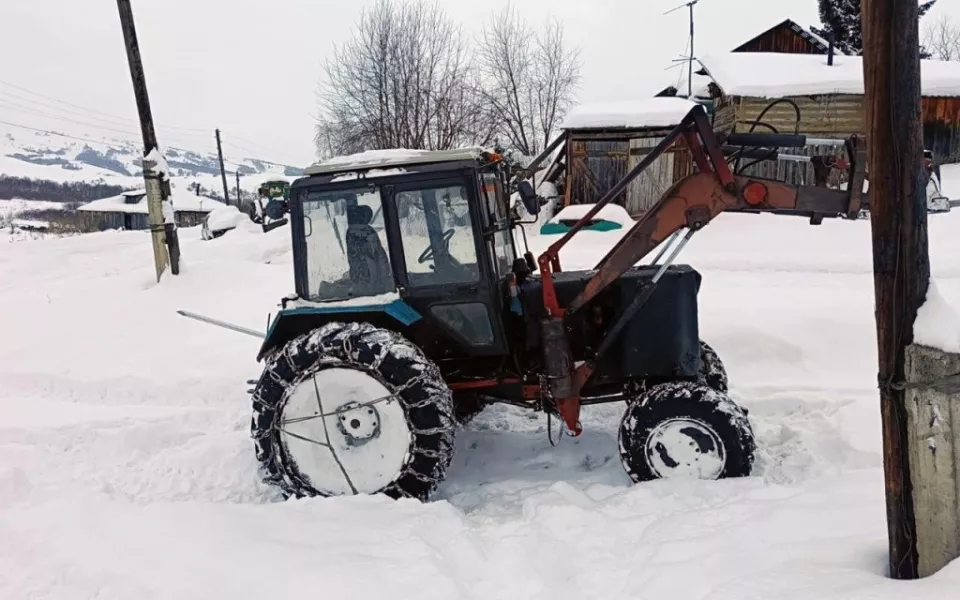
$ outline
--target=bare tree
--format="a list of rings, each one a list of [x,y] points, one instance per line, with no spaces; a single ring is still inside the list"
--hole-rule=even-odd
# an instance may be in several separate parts
[[[321,156],[384,148],[446,149],[481,139],[490,128],[483,120],[479,95],[471,83],[474,79],[468,46],[460,29],[435,4],[429,5],[422,0],[409,1],[380,0],[362,13],[353,39],[334,50],[333,57],[325,63],[325,80],[319,89],[319,102],[323,115],[317,124],[315,141]]]
[[[932,58],[945,61],[960,61],[960,26],[954,24],[948,15],[944,14],[937,20],[925,29],[923,45],[931,54]]]
[[[568,48],[565,42],[562,26],[557,20],[548,21],[543,31],[538,32],[509,5],[493,16],[486,26],[479,44],[479,70],[483,77],[481,92],[489,118],[500,122],[496,132],[503,136],[515,150],[529,156],[539,153],[549,142],[572,103],[580,72],[579,50]]]

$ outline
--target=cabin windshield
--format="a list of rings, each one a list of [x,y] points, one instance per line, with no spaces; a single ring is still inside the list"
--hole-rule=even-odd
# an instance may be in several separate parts
[[[396,286],[390,261],[386,231],[384,227],[381,194],[377,186],[365,186],[345,190],[329,191],[307,191],[302,203],[306,258],[305,288],[311,301],[328,301],[373,296],[396,291]]]

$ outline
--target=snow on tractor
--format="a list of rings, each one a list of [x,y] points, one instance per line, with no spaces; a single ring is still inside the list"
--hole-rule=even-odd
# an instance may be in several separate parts
[[[253,393],[252,434],[263,475],[290,497],[371,494],[428,499],[451,465],[457,426],[488,404],[505,403],[558,417],[569,436],[581,435],[580,407],[609,402],[626,403],[618,434],[621,464],[634,482],[677,477],[716,479],[750,475],[757,446],[746,411],[729,398],[727,376],[719,356],[699,338],[697,297],[702,276],[690,266],[671,264],[690,237],[723,211],[766,212],[807,216],[815,224],[825,217],[856,218],[861,206],[865,151],[857,136],[845,141],[850,160],[831,164],[848,170],[849,191],[733,175],[702,107],[696,105],[680,124],[563,236],[538,257],[517,249],[521,223],[509,213],[509,195],[514,184],[528,213],[536,216],[540,204],[527,181],[514,182],[501,155],[479,149],[428,152],[386,151],[342,157],[313,166],[291,186],[289,197],[296,294],[284,299],[264,338],[257,358],[265,365]],[[653,161],[682,137],[699,171],[674,184],[591,271],[562,271],[558,252]],[[726,142],[747,145],[804,146],[803,135],[735,134]],[[634,266],[659,246],[663,247],[648,266]]]

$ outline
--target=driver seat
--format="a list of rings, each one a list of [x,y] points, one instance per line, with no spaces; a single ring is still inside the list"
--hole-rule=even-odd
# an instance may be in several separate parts
[[[347,219],[348,225],[345,237],[351,281],[365,293],[378,294],[395,290],[390,262],[376,231],[370,224],[373,217],[373,210],[368,205],[347,206]]]

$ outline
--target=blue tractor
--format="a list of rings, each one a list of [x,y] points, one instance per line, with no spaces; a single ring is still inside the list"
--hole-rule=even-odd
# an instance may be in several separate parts
[[[537,215],[540,203],[529,183],[515,176],[500,155],[478,148],[430,152],[380,151],[339,158],[308,168],[289,190],[289,216],[294,258],[295,294],[285,298],[263,339],[258,358],[265,366],[253,389],[252,433],[263,476],[290,497],[371,494],[427,499],[447,474],[459,426],[490,403],[504,403],[546,413],[569,435],[579,436],[581,406],[621,401],[626,406],[619,430],[619,455],[632,481],[679,477],[715,479],[750,475],[754,463],[755,440],[746,412],[728,396],[726,371],[714,351],[699,339],[697,298],[702,276],[690,266],[671,264],[690,236],[723,211],[772,212],[809,216],[814,223],[825,216],[857,216],[864,163],[854,141],[849,169],[854,192],[796,186],[732,174],[700,106],[569,231],[536,259],[528,249],[517,216],[511,215],[509,197],[515,188],[529,214]],[[699,172],[676,183],[620,240],[593,271],[562,271],[558,252],[606,204],[680,137],[692,148]],[[650,266],[634,266],[659,245],[661,250]]]

